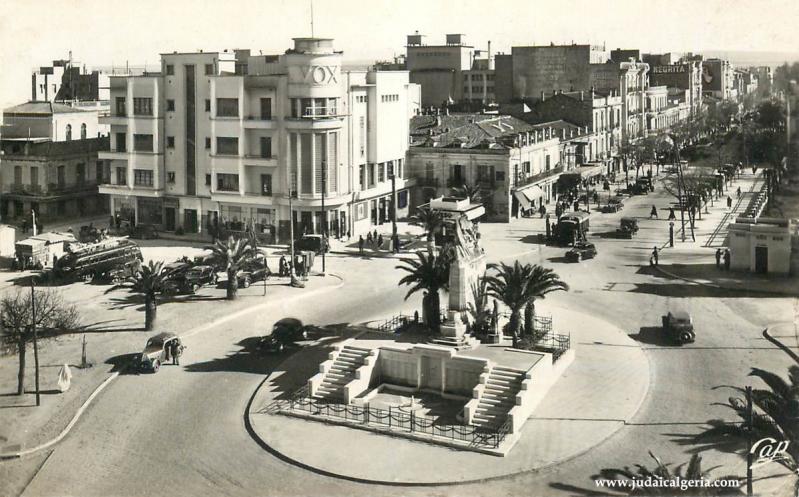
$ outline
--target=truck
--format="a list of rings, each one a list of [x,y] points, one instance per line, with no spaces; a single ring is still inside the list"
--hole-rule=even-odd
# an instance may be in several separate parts
[[[15,243],[15,264],[18,269],[42,269],[52,264],[53,260],[63,257],[69,245],[76,242],[75,237],[70,233],[49,232],[33,236]]]
[[[76,279],[88,280],[102,275],[111,270],[125,265],[136,260],[142,261],[143,259],[139,246],[125,237],[110,237],[96,243],[73,243],[68,245],[66,253],[58,260],[53,269],[54,276],[63,279]]]

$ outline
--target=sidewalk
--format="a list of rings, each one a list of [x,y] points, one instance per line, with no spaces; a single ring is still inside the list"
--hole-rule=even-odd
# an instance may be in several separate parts
[[[716,249],[727,247],[728,225],[745,211],[752,197],[759,191],[763,181],[760,173],[753,175],[750,171],[746,171],[725,190],[733,199],[733,209],[726,208],[726,195],[715,201],[713,206],[708,206],[707,213],[703,212],[701,221],[697,219],[695,230],[696,242],[690,239],[690,229],[686,221],[686,241],[682,243],[678,223],[675,223],[675,245],[671,249],[666,242],[661,250],[657,269],[666,276],[690,281],[697,284],[727,289],[775,295],[799,296],[799,280],[795,277],[786,277],[762,275],[741,271],[729,271],[716,267],[715,255]],[[735,190],[740,186],[742,193],[741,198],[736,198]]]
[[[32,346],[28,347],[25,384],[26,395],[16,396],[18,358],[16,354],[0,357],[0,455],[13,454],[36,447],[53,439],[68,425],[79,408],[103,382],[125,369],[142,349],[147,338],[159,331],[168,330],[183,336],[188,336],[210,329],[233,316],[287,299],[295,299],[312,292],[336,288],[342,284],[338,277],[322,278],[311,276],[303,289],[290,288],[283,278],[268,281],[265,289],[261,283],[239,291],[239,298],[234,301],[224,300],[225,288],[203,288],[197,295],[174,298],[160,298],[155,332],[143,331],[144,314],[141,310],[142,299],[123,288],[106,293],[110,286],[77,283],[60,287],[63,297],[78,306],[85,330],[39,343],[41,406],[35,407],[34,386],[34,364]],[[56,389],[58,373],[63,364],[69,364],[72,374],[71,388],[62,394]],[[80,369],[82,340],[86,336],[88,358],[93,367]]]

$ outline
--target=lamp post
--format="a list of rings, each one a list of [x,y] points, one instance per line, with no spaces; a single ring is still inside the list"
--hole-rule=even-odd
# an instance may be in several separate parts
[[[671,248],[675,247],[674,246],[674,221],[670,221],[669,224],[669,243]]]
[[[328,225],[325,207],[326,185],[326,161],[322,159],[321,164],[322,171],[321,178],[322,189],[321,196],[321,201],[322,233],[323,242],[322,253],[322,276],[324,276],[326,271],[326,261],[325,256],[327,249],[326,247],[328,243],[327,232]]]
[[[31,324],[33,339],[35,373],[36,406],[40,406],[40,379],[39,370],[38,347],[38,339],[36,321],[36,310],[35,299],[34,280],[32,276],[30,279],[31,295]]]

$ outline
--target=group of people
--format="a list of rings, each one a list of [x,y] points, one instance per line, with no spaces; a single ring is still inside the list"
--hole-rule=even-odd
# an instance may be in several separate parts
[[[179,358],[182,353],[183,347],[178,338],[166,344],[165,349],[165,358],[167,362],[171,359],[174,365],[179,365]]]
[[[300,254],[295,255],[294,269],[297,276],[307,276],[309,268],[305,263],[305,260]],[[290,259],[285,256],[281,256],[279,260],[279,276],[283,277],[287,277],[291,275],[291,270]]]
[[[363,254],[364,247],[367,244],[375,250],[382,250],[384,246],[385,241],[382,235],[377,232],[377,229],[372,232],[367,232],[366,239],[364,239],[363,235],[359,235],[358,246],[360,254]],[[400,243],[398,235],[392,235],[390,246],[392,253],[400,253]]]
[[[659,219],[658,210],[657,206],[653,205],[652,206],[650,212],[650,219]],[[669,207],[669,216],[667,220],[672,221],[676,220],[676,215],[674,209],[674,207]],[[694,207],[691,208],[694,209]]]
[[[722,268],[722,259],[723,261],[723,267],[726,271],[730,269],[731,255],[729,249],[724,249],[718,248],[715,253],[716,265],[717,268]]]

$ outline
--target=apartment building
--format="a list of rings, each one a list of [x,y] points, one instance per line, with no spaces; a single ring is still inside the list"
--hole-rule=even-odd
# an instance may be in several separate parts
[[[464,43],[464,36],[460,34],[447,34],[444,45],[428,45],[423,43],[424,35],[418,33],[407,36],[406,55],[406,65],[410,75],[410,81],[421,86],[421,102],[424,107],[439,106],[448,102],[460,102],[468,92],[471,85],[463,84],[463,72],[471,70],[474,47]],[[471,76],[467,79],[471,84]]]
[[[47,222],[60,218],[103,213],[108,202],[98,194],[98,183],[102,183],[105,168],[98,156],[99,150],[108,150],[108,138],[99,134],[98,113],[51,102],[28,102],[4,109],[0,161],[0,182],[2,190],[0,213],[4,220],[18,222],[26,218],[30,221],[31,211],[35,211],[41,222]]]
[[[419,187],[415,205],[426,203],[432,198],[448,194],[452,188],[464,185],[479,187],[487,219],[505,222],[518,213],[521,207],[536,209],[552,201],[556,192],[554,188],[562,169],[560,161],[560,135],[551,128],[539,129],[513,117],[481,114],[460,114],[449,116],[418,116],[412,124],[412,138],[414,142],[408,152],[408,166]]]
[[[292,219],[297,232],[321,232],[325,222],[331,235],[356,234],[388,220],[394,204],[400,217],[407,211],[408,195],[404,167],[409,117],[419,112],[420,96],[419,85],[409,84],[407,71],[341,71],[342,55],[328,38],[294,38],[294,47],[279,55],[250,55],[248,50],[161,54],[161,73],[111,78],[111,115],[104,120],[111,126],[111,151],[100,155],[110,161],[109,180],[100,190],[109,195],[111,211],[140,223],[154,224],[167,231],[180,230],[191,233],[240,231],[253,225],[266,241],[287,242]],[[395,177],[395,198],[392,194],[391,177]]]

